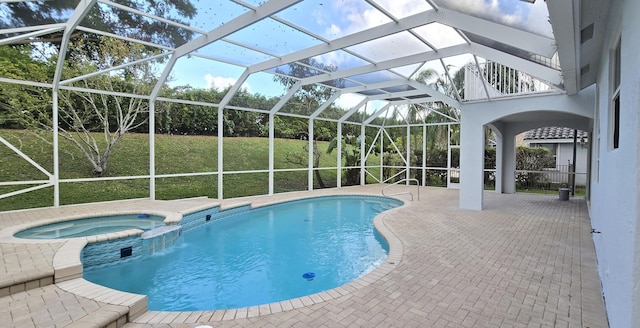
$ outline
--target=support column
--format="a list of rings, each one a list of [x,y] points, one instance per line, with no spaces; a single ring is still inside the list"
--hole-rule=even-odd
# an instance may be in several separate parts
[[[308,191],[312,191],[314,188],[314,162],[315,158],[314,149],[314,138],[315,140],[314,131],[314,120],[309,118],[308,125],[308,170],[309,168],[308,175]]]
[[[151,200],[156,200],[156,195],[155,188],[156,190],[155,165],[155,100],[150,100],[149,107],[149,128],[148,132],[149,144],[149,176],[150,174],[149,186],[150,190],[149,195]]]
[[[275,135],[274,120],[274,114],[270,112],[269,117],[269,123],[268,127],[269,131],[269,137],[268,141],[269,145],[269,152],[268,175],[268,195],[274,195],[274,169],[275,165],[274,152],[274,139]]]
[[[496,158],[495,162],[496,164],[494,177],[495,181],[495,193],[503,193],[503,169],[502,165],[503,151],[504,137],[503,139],[502,133],[494,129],[496,136]]]
[[[57,208],[60,206],[60,188],[59,157],[59,128],[58,123],[59,119],[58,90],[59,89],[55,88],[52,94],[52,112],[53,148],[53,180],[54,198],[54,202],[53,206]]]
[[[223,164],[223,151],[224,121],[224,110],[222,106],[219,106],[217,116],[217,173],[218,171],[217,180],[218,189],[217,192],[217,199],[223,199],[223,173],[224,169]]]
[[[484,132],[483,125],[478,123],[479,119],[474,119],[473,115],[468,115],[464,112],[461,116],[461,138],[460,161],[461,165],[460,176],[460,187],[459,200],[460,208],[475,210],[482,210],[483,204],[483,191],[484,183],[483,179],[484,155]]]
[[[337,188],[341,188],[342,186],[341,182],[342,174],[342,123],[338,121],[337,128],[337,149],[336,147],[337,152],[336,157],[337,155],[337,172],[336,176],[337,182]]]
[[[362,186],[366,185],[366,171],[365,173],[366,167],[366,157],[365,157],[367,149],[366,148],[366,139],[365,132],[366,134],[366,129],[364,124],[361,125],[360,150],[360,185]]]
[[[406,164],[405,179],[408,179],[405,181],[405,185],[410,185],[410,181],[407,180],[411,178],[411,147],[411,130],[411,126],[407,124],[406,141]]]
[[[515,180],[516,160],[516,148],[515,139],[516,135],[510,131],[507,131],[503,137],[501,150],[502,155],[500,161],[496,164],[501,166],[501,177],[502,193],[511,194],[516,192]]]

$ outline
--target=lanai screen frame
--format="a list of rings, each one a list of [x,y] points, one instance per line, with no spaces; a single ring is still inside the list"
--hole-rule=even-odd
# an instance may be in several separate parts
[[[156,178],[199,175],[217,175],[218,198],[223,198],[224,160],[223,154],[224,136],[218,135],[218,162],[217,171],[179,174],[155,174],[155,114],[156,101],[168,101],[216,107],[220,119],[225,109],[253,111],[269,115],[269,167],[266,171],[269,176],[269,196],[274,193],[273,177],[275,172],[283,171],[274,169],[274,115],[300,117],[300,115],[279,112],[282,106],[303,85],[322,82],[328,78],[336,79],[430,61],[439,60],[449,80],[451,76],[442,59],[457,55],[472,54],[476,66],[480,66],[478,57],[496,61],[529,74],[551,85],[555,92],[563,92],[561,71],[551,59],[555,50],[554,39],[453,10],[439,5],[439,1],[426,0],[432,9],[408,17],[396,18],[375,0],[364,1],[388,17],[391,22],[332,40],[327,40],[315,35],[324,42],[320,45],[308,48],[248,67],[219,104],[204,104],[160,97],[160,91],[177,60],[183,56],[190,55],[198,49],[265,18],[269,17],[301,1],[271,0],[257,7],[242,3],[251,10],[208,32],[144,13],[139,14],[198,32],[201,36],[177,48],[155,46],[167,50],[168,62],[156,86],[148,96],[116,93],[106,91],[86,90],[81,91],[106,93],[111,95],[141,98],[149,101],[149,138],[150,154],[148,175],[104,178],[61,179],[59,169],[59,141],[57,129],[53,129],[53,172],[47,171],[0,137],[0,141],[48,176],[49,180],[10,182],[0,182],[0,185],[40,183],[36,186],[2,195],[1,198],[52,186],[54,190],[54,206],[60,206],[60,183],[130,179],[149,179],[150,199],[156,199]],[[301,79],[289,91],[274,108],[267,110],[247,108],[234,108],[228,104],[250,74],[288,63],[292,63],[330,51],[344,49],[369,40],[373,40],[432,22],[443,24],[451,27],[464,39],[466,43],[442,48],[438,48],[422,40],[431,50],[426,52],[380,61],[371,61],[371,64]],[[382,96],[368,96],[338,120],[317,117],[326,107],[322,106],[308,117],[309,143],[308,189],[313,190],[313,166],[312,159],[313,121],[319,119],[336,122],[338,129],[338,138],[342,138],[341,127],[349,117],[369,101],[377,99],[401,99],[388,102],[388,106],[442,102],[459,110],[463,101],[457,92],[453,98],[430,87],[410,79],[399,78],[388,82],[368,84],[339,90],[337,95],[400,85],[412,86],[414,92],[387,92]],[[99,3],[110,5],[117,5],[107,0],[81,0],[69,19],[65,23],[1,30],[3,34],[23,33],[15,37],[0,39],[0,45],[10,43],[16,39],[33,37],[63,31],[60,53],[66,53],[72,32],[77,29],[137,43],[146,43],[131,38],[88,29],[79,25],[90,9]],[[0,77],[0,82],[14,83],[51,88],[53,100],[53,122],[58,122],[58,90],[79,89],[66,86],[69,81],[60,81],[64,57],[59,55],[53,82],[49,84],[15,80]],[[340,186],[342,172],[340,143],[338,143],[336,168],[338,188]],[[373,117],[383,114],[382,109],[360,125],[362,131],[368,127],[382,129],[386,127],[372,124]],[[504,43],[510,47],[492,48],[483,43],[483,39],[490,39],[499,45]],[[408,135],[412,126],[420,126],[425,132],[427,126],[435,124],[406,122]],[[361,184],[365,183],[365,160],[361,160]],[[483,80],[482,84],[486,94],[486,100],[491,100],[488,83]],[[463,32],[471,29],[480,36],[472,40]],[[521,49],[529,58],[513,53],[513,49]],[[223,120],[218,119],[218,131],[223,131]],[[460,124],[457,116],[447,125]],[[236,173],[265,172],[265,170],[234,172]],[[408,179],[410,165],[407,160],[406,173]],[[408,158],[410,150],[408,145],[406,152]],[[423,156],[427,146],[423,144]],[[102,74],[109,70],[94,73]],[[291,27],[302,29],[287,23]],[[366,156],[363,150],[361,156]]]

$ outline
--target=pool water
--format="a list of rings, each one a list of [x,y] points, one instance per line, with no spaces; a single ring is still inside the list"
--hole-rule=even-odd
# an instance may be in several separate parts
[[[135,229],[148,230],[163,226],[165,217],[155,215],[137,214],[128,214],[124,215],[119,215],[95,217],[59,222],[40,226],[20,231],[13,236],[28,239],[48,239],[69,238],[89,236],[121,231],[129,229]]]
[[[86,268],[83,274],[85,279],[114,289],[148,295],[150,310],[179,311],[190,311],[237,308],[270,303],[316,293],[343,285],[373,270],[386,259],[387,247],[383,239],[374,231],[373,218],[382,211],[401,205],[400,201],[377,197],[324,197],[259,208],[215,221],[185,232],[183,243],[159,254],[147,255],[138,260],[121,262],[117,265]]]

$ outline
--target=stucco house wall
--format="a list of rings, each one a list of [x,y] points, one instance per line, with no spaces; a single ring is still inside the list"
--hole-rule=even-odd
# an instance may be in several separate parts
[[[591,199],[589,204],[592,227],[597,233],[593,234],[597,255],[599,269],[608,316],[611,327],[640,327],[640,235],[638,230],[640,194],[637,192],[640,181],[639,149],[640,125],[639,115],[640,101],[640,44],[637,40],[640,29],[640,0],[620,0],[612,2],[606,39],[602,51],[602,59],[598,71],[595,116],[593,130],[592,152]],[[617,149],[613,148],[612,89],[614,52],[619,39],[621,40],[620,113],[620,143]]]

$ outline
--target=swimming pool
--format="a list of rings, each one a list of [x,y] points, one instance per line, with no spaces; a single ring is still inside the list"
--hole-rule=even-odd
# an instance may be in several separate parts
[[[148,230],[163,226],[165,217],[155,215],[139,214],[125,214],[123,215],[118,215],[94,217],[59,222],[35,227],[20,231],[14,234],[15,237],[29,239],[53,239],[82,237],[103,234],[137,228],[143,230]]]
[[[149,310],[180,311],[192,311],[237,308],[270,303],[316,293],[343,285],[371,271],[385,261],[388,250],[386,243],[373,229],[373,218],[380,212],[401,205],[400,201],[379,197],[323,197],[280,204],[251,210],[211,222],[183,233],[183,242],[163,252],[112,265],[84,268],[83,277],[88,280],[111,288],[149,296]]]

